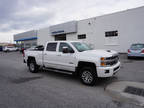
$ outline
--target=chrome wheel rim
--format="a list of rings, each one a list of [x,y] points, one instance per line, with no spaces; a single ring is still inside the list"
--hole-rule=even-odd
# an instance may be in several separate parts
[[[34,63],[30,63],[30,70],[33,71],[34,71]]]
[[[89,84],[93,81],[93,77],[91,73],[92,72],[86,71],[85,70],[82,74],[82,76],[81,76],[83,81],[85,82],[83,83]]]

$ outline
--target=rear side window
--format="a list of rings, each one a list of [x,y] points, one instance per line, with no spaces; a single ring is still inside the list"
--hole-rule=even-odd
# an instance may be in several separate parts
[[[48,43],[47,46],[47,51],[56,51],[57,43]]]

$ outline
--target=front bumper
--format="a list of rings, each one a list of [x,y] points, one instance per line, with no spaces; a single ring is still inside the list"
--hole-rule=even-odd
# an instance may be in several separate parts
[[[113,66],[109,67],[97,67],[97,76],[100,77],[112,77],[114,75],[119,71],[120,67],[120,62],[119,62]]]

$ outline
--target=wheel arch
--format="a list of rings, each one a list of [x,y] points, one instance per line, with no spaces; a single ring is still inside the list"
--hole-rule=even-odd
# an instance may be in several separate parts
[[[76,69],[76,73],[79,74],[81,68],[85,66],[93,67],[95,70],[97,74],[96,65],[96,64],[92,62],[79,61]]]
[[[36,61],[35,57],[31,56],[28,56],[27,63],[28,67],[31,60],[32,62],[32,60],[36,62]]]

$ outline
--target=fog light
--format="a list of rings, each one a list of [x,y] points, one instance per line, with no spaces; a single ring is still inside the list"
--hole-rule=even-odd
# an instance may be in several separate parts
[[[101,62],[101,66],[106,66],[105,62]]]
[[[109,70],[105,70],[105,74],[109,73]]]

